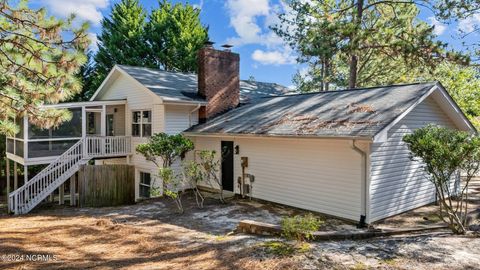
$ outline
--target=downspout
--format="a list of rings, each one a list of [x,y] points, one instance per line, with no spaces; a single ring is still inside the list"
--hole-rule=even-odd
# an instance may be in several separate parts
[[[193,110],[189,112],[189,127],[192,127],[192,117],[191,117],[193,112],[197,111],[199,108],[200,110],[201,104],[197,104],[197,105]]]
[[[367,163],[367,152],[364,151],[356,145],[356,140],[352,140],[352,149],[354,150],[361,155],[362,159],[362,175],[363,191],[362,210],[362,214],[359,221],[358,227],[361,228],[366,226],[367,204],[368,193],[367,190],[368,189],[367,182],[368,177],[367,172],[368,172]]]

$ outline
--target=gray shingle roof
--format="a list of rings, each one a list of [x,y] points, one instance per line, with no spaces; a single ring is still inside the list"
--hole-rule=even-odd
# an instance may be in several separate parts
[[[118,65],[120,68],[157,95],[161,96],[167,100],[192,101],[206,101],[197,95],[197,78],[196,74],[183,73],[177,72],[169,72],[157,69],[153,69],[141,67],[137,67],[122,65]]]
[[[269,83],[261,82],[246,80],[241,80],[240,83],[240,97],[241,103],[249,103],[263,97],[284,95],[293,94],[298,93],[291,89],[281,85],[274,83]]]
[[[363,137],[372,137],[406,110],[433,87],[436,83],[419,83],[421,84],[399,85],[370,88],[346,90],[263,98],[256,102],[239,107],[212,119],[206,123],[197,125],[186,131],[195,133],[250,134],[277,136]]]
[[[197,95],[197,75],[191,73],[171,72],[155,69],[122,65],[117,65],[123,70],[150,90],[156,94],[168,100],[179,101],[205,101],[204,99]],[[274,83],[270,83],[251,81],[242,81],[240,83],[240,99],[241,103],[248,103],[261,97],[270,96],[275,96],[292,93],[292,90],[286,87]]]

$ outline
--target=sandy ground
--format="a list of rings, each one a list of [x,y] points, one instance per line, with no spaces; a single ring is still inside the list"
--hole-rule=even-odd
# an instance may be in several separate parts
[[[319,242],[310,244],[310,249],[302,253],[285,256],[272,255],[263,244],[270,241],[282,241],[277,238],[229,234],[242,218],[278,224],[282,217],[302,213],[295,209],[245,200],[233,200],[224,206],[210,199],[204,209],[195,209],[192,198],[186,198],[187,212],[182,215],[176,214],[170,201],[162,199],[140,203],[132,206],[82,209],[63,207],[43,207],[28,215],[17,217],[6,216],[0,217],[0,269],[212,269],[480,269],[480,238],[468,236],[453,236],[445,232],[440,232],[423,235],[382,238],[358,241]],[[422,215],[414,212],[394,218],[410,224],[422,220],[432,212],[426,206]],[[356,230],[353,225],[335,219],[329,219],[322,229]],[[390,226],[399,222],[385,223]]]

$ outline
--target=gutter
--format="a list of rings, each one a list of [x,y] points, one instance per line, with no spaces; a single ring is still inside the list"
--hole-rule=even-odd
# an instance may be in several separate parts
[[[362,183],[363,187],[362,202],[362,214],[359,221],[358,226],[360,228],[366,227],[367,210],[368,188],[367,182],[368,176],[368,171],[367,152],[364,151],[356,145],[356,140],[352,140],[352,149],[361,155],[362,159]]]
[[[181,134],[188,136],[213,137],[238,137],[261,138],[297,138],[302,139],[300,138],[311,139],[325,139],[346,140],[365,141],[372,142],[372,137],[367,136],[363,137],[357,136],[345,136],[341,137],[337,136],[329,136],[307,135],[278,135],[266,134],[244,133],[220,133],[198,132],[192,132],[186,131]]]

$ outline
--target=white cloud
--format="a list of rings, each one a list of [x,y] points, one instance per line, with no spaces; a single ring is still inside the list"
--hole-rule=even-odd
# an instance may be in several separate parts
[[[273,46],[281,44],[282,40],[276,34],[271,31],[268,27],[276,22],[276,12],[278,9],[278,5],[270,5],[268,0],[228,0],[226,3],[226,7],[230,17],[230,24],[234,29],[238,37],[229,38],[228,42],[234,45],[259,44],[267,46]],[[260,26],[259,20],[264,18],[265,24]]]
[[[226,8],[230,17],[230,26],[235,30],[236,36],[228,39],[226,42],[238,46],[251,44],[260,45],[266,49],[256,49],[251,56],[253,60],[262,65],[282,65],[295,63],[295,58],[290,48],[284,45],[283,40],[272,31],[269,27],[274,25],[280,22],[278,16],[279,13],[286,10],[287,6],[281,0],[279,4],[271,4],[269,0],[226,0]],[[255,63],[254,68],[257,66]]]
[[[430,26],[431,24],[434,28],[433,32],[434,32],[435,35],[439,36],[443,34],[446,31],[447,27],[447,26],[439,21],[434,17],[433,16],[428,18],[429,22],[430,20]]]
[[[460,21],[458,24],[458,29],[460,32],[467,33],[471,32],[480,27],[480,14],[478,13]]]
[[[90,47],[91,50],[95,52],[98,51],[98,41],[97,34],[93,33],[88,33],[88,38],[89,38],[91,42]]]
[[[41,1],[48,9],[52,14],[64,17],[66,17],[73,13],[77,15],[77,19],[91,22],[93,25],[98,26],[103,16],[100,10],[101,9],[107,8],[109,4],[109,0],[47,0]]]
[[[295,63],[295,57],[293,57],[289,49],[279,50],[265,51],[258,49],[254,51],[252,55],[252,59],[264,65],[278,65],[291,64]]]
[[[201,0],[197,3],[199,4],[194,4],[192,5],[193,7],[201,10],[202,9],[204,4],[204,0]]]

